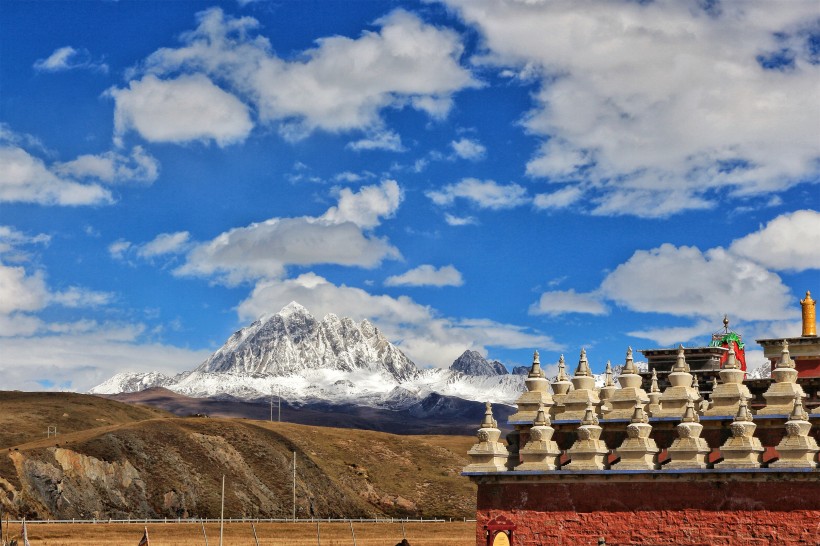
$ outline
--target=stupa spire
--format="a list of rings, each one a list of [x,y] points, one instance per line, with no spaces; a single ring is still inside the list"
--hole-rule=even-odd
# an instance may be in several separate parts
[[[634,363],[633,352],[631,347],[628,347],[627,351],[626,356],[624,367],[621,374],[636,374],[637,370]]]
[[[590,370],[585,349],[586,348],[582,348],[581,350],[579,362],[575,372],[575,377],[584,376],[592,376],[591,370]]]

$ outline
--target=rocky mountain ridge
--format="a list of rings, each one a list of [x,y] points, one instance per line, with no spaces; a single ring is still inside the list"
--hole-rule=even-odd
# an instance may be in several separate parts
[[[463,354],[458,357],[449,368],[450,370],[473,376],[487,376],[504,375],[510,373],[502,363],[498,361],[489,361],[476,351],[466,350]]]
[[[222,347],[195,370],[210,373],[224,372],[257,374],[286,375],[307,370],[324,369],[346,371],[365,370],[378,373],[387,373],[398,380],[410,378],[418,371],[416,365],[388,340],[372,323],[365,319],[358,324],[350,318],[329,314],[320,321],[313,317],[308,310],[296,302],[291,302],[278,313],[258,320],[233,334]]]
[[[123,372],[90,390],[92,394],[112,394],[138,392],[152,387],[163,387],[180,394],[192,397],[233,397],[248,400],[279,396],[295,405],[319,403],[357,404],[376,408],[406,410],[435,394],[475,401],[513,404],[524,388],[524,376],[517,374],[509,374],[501,362],[489,362],[475,351],[465,351],[449,369],[419,369],[368,320],[357,321],[329,314],[319,321],[295,301],[277,313],[262,318],[236,332],[216,351],[197,368],[173,377],[154,372]]]

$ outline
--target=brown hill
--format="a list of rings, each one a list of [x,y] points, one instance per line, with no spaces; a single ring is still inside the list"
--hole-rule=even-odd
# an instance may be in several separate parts
[[[46,437],[48,426],[56,427],[58,435],[90,429],[136,422],[154,418],[172,417],[170,413],[160,409],[115,402],[88,395],[66,392],[36,392],[0,391],[0,449]]]
[[[40,518],[218,517],[222,474],[226,475],[226,516],[290,517],[292,508],[292,457],[296,451],[297,517],[445,516],[460,517],[473,515],[475,506],[475,487],[458,473],[467,462],[465,453],[474,440],[466,436],[399,436],[380,432],[221,418],[158,418],[159,413],[138,406],[150,416],[147,420],[126,422],[128,413],[117,413],[123,404],[91,396],[73,395],[65,405],[55,401],[57,415],[79,413],[76,396],[89,398],[88,405],[110,424],[62,434],[56,439],[38,439],[0,451],[0,503],[14,514]],[[18,400],[15,411],[25,412],[11,417],[16,422],[24,419],[26,407]],[[333,424],[333,414],[324,416],[327,424]],[[119,422],[106,412],[110,406]],[[34,396],[34,408],[41,402]]]

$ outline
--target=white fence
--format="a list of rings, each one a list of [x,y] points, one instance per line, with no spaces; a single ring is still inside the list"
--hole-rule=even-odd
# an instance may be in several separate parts
[[[397,518],[311,518],[307,519],[277,518],[225,518],[225,523],[313,523],[317,522],[366,523],[446,523],[456,521],[475,522],[475,519],[460,518],[450,518],[446,519],[436,518],[425,519]],[[40,524],[181,524],[220,523],[220,518],[161,518],[157,519],[147,518],[131,518],[127,519],[68,519],[26,520],[27,524],[35,525]],[[10,519],[9,523],[21,524],[23,520],[16,520]]]

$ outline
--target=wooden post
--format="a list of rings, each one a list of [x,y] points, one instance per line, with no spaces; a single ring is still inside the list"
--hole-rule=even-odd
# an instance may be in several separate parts
[[[402,520],[401,525],[403,537],[403,539],[405,539],[407,538],[406,535],[404,523]]]
[[[317,546],[321,546],[320,539],[320,524],[318,520],[317,519],[316,524],[317,542]]]
[[[224,508],[225,486],[225,476],[223,473],[222,482],[222,495],[221,506],[220,529],[220,540],[219,542],[220,546],[223,546],[224,517]]]
[[[204,525],[204,521],[201,517],[200,521],[201,521],[202,530],[205,542],[205,546],[208,546],[208,541],[206,531]]]
[[[356,539],[354,530],[352,522],[352,520],[349,520],[350,528],[352,536],[353,542],[353,546],[356,546]]]
[[[255,528],[254,522],[251,522],[252,529],[254,538],[256,545],[256,546],[260,546]]]

